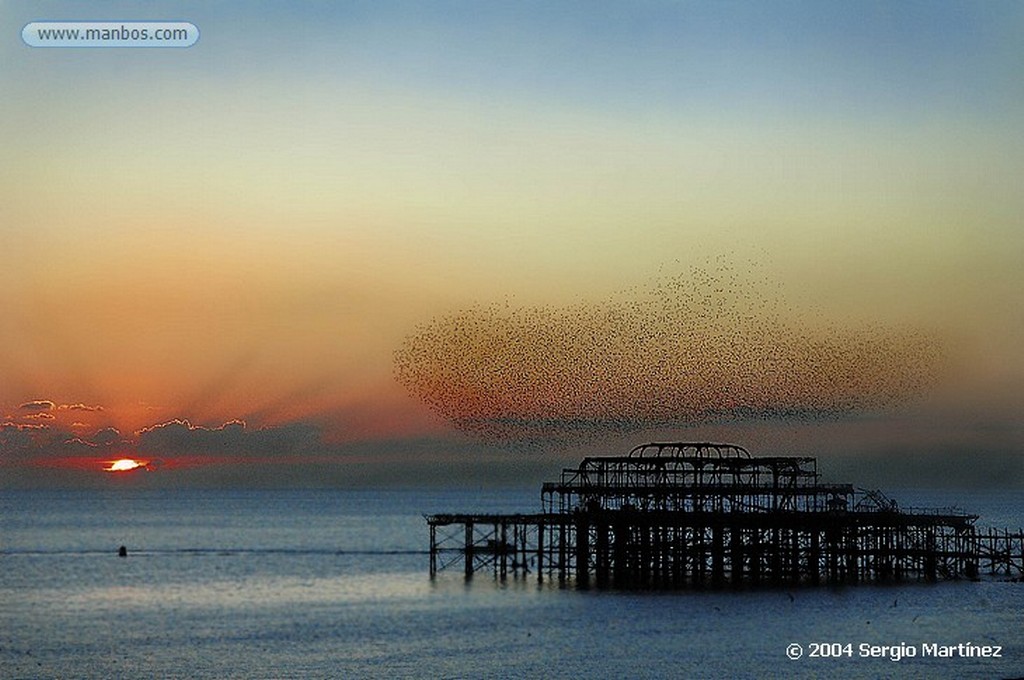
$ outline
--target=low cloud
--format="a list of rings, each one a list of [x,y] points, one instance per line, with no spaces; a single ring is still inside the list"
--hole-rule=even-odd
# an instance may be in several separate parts
[[[52,451],[53,432],[48,424],[4,422],[0,424],[0,462],[7,462],[32,456],[42,452]]]
[[[122,435],[118,429],[111,427],[107,427],[99,430],[88,438],[89,442],[96,445],[105,446],[114,445],[123,441]]]
[[[136,446],[141,453],[152,455],[190,455],[223,456],[234,455],[243,457],[282,456],[309,453],[320,448],[321,440],[319,429],[314,426],[300,423],[271,428],[251,429],[242,420],[233,420],[213,428],[193,424],[188,419],[176,419],[140,430],[136,434]]]
[[[300,467],[315,481],[317,467],[346,457],[340,448],[323,443],[319,426],[301,423],[265,428],[249,428],[243,420],[232,420],[216,426],[197,425],[184,418],[167,421],[127,434],[111,426],[94,431],[54,423],[21,422],[23,418],[0,422],[0,487],[23,484],[31,486],[103,484],[94,475],[100,471],[102,460],[123,457],[140,457],[152,461],[152,469],[174,469],[161,483],[173,484],[246,483],[272,484],[276,474],[293,474]]]
[[[49,400],[33,400],[19,405],[19,408],[23,410],[34,411],[49,411],[55,409],[55,403]]]
[[[0,423],[0,429],[10,432],[18,431],[19,432],[36,432],[44,430],[49,430],[51,426],[44,424],[30,424],[7,422]]]
[[[66,410],[75,411],[100,412],[104,410],[102,406],[97,405],[93,406],[86,405],[81,403],[75,404],[60,404],[57,408],[62,411]]]
[[[910,447],[875,450],[831,457],[818,468],[827,472],[830,479],[850,481],[860,487],[899,491],[905,488],[934,488],[965,489],[1024,488],[1024,464],[1017,448],[1002,448],[998,445],[988,448],[966,447],[953,443],[931,447]]]
[[[76,437],[65,440],[63,443],[66,447],[75,448],[79,448],[85,451],[90,451],[91,449],[95,449],[100,445]]]

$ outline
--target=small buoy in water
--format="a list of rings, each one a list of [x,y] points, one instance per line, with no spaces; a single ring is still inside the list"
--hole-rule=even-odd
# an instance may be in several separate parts
[[[119,557],[127,557],[128,553],[126,546],[123,545],[119,547],[118,553]]]

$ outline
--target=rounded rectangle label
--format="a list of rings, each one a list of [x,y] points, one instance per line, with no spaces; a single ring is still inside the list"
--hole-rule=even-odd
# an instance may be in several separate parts
[[[199,29],[191,22],[123,21],[40,21],[26,24],[22,30],[23,41],[30,47],[78,47],[82,48],[139,47],[191,47],[199,40]]]

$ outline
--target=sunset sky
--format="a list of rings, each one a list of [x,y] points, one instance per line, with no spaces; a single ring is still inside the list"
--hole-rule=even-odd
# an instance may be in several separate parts
[[[665,2],[1,3],[0,55],[0,486],[110,484],[104,465],[131,456],[153,464],[125,474],[165,484],[333,484],[533,482],[584,453],[617,453],[651,437],[735,442],[756,453],[816,455],[879,486],[930,471],[933,481],[1024,485],[1024,190],[1024,5],[1017,2]],[[403,373],[401,360],[430,355],[437,371],[504,371],[552,349],[529,335],[533,328],[598,329],[586,353],[639,326],[599,322],[611,308],[649,309],[649,300],[688,294],[702,271],[713,298],[676,307],[656,332],[669,335],[704,309],[732,305],[703,338],[742,338],[755,324],[769,338],[807,334],[794,361],[824,346],[877,376],[807,377],[804,388],[856,392],[825,417],[786,416],[791,401],[759,367],[739,397],[722,397],[716,417],[637,417],[635,394],[652,394],[648,384],[602,392],[599,406],[570,412],[531,402],[508,417],[541,419],[555,432],[571,418],[630,416],[635,427],[583,439],[558,437],[528,450],[453,421],[454,401]],[[201,29],[200,41],[188,49],[41,49],[20,41],[25,23],[46,20],[189,20]],[[701,364],[702,394],[722,395],[720,366],[737,355],[674,341],[658,358],[665,365]],[[561,400],[595,382],[573,357],[539,371]],[[476,356],[477,339],[445,333],[493,333],[496,323],[514,346]],[[894,400],[877,398],[878,380],[904,370],[915,372]],[[623,358],[611,386],[649,370],[638,350]],[[481,382],[467,381],[457,399],[482,413]],[[715,301],[726,278],[747,303]],[[755,392],[764,412],[728,411]],[[665,369],[658,379],[685,381],[694,374]]]

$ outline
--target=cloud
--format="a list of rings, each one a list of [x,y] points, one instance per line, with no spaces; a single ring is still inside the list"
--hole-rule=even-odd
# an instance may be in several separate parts
[[[138,451],[152,455],[193,455],[255,457],[267,456],[276,457],[307,453],[321,448],[321,436],[318,428],[312,425],[300,423],[271,428],[249,429],[242,420],[233,420],[213,428],[192,424],[188,419],[176,419],[139,430],[136,434]]]
[[[215,427],[196,425],[185,419],[177,419],[156,424],[127,436],[115,427],[102,428],[89,435],[79,427],[58,424],[12,421],[0,423],[0,462],[38,464],[66,462],[88,454],[89,459],[99,456],[138,454],[171,461],[177,457],[199,457],[206,462],[239,463],[278,460],[294,460],[306,456],[334,456],[338,450],[324,445],[319,427],[311,424],[299,423],[270,428],[250,429],[243,420],[232,420]]]
[[[104,428],[98,431],[73,429],[60,424],[48,425],[13,421],[0,423],[0,488],[30,488],[105,487],[110,481],[102,470],[114,459],[130,457],[148,460],[148,469],[160,473],[134,479],[133,483],[170,488],[179,487],[337,486],[355,483],[348,472],[350,456],[343,448],[324,443],[317,425],[300,423],[264,429],[250,429],[242,420],[233,420],[214,427],[196,425],[182,418],[157,424],[128,435],[114,428]],[[376,462],[370,461],[368,467],[376,469]],[[361,479],[368,479],[365,470]]]
[[[459,429],[493,441],[513,443],[552,440],[582,441],[608,433],[726,421],[782,420],[803,421],[888,409],[913,399],[932,385],[943,352],[938,339],[921,330],[864,324],[854,325],[823,317],[818,311],[794,309],[771,281],[752,281],[721,262],[714,266],[666,278],[600,302],[561,307],[478,306],[425,323],[408,336],[395,355],[395,377],[412,394]]]
[[[75,404],[62,404],[57,407],[60,410],[84,411],[91,412],[100,412],[104,410],[102,406],[97,405],[93,406],[86,405],[81,403]]]
[[[33,413],[22,416],[23,419],[38,420],[54,420],[56,416],[44,411],[42,411],[37,413]]]
[[[113,427],[107,427],[99,430],[88,439],[90,443],[103,446],[110,446],[122,442],[123,438],[119,430]]]
[[[54,402],[47,400],[34,400],[29,402],[23,403],[19,406],[19,409],[33,411],[49,411],[55,408]]]
[[[52,442],[52,432],[50,426],[46,424],[3,422],[0,426],[0,462],[4,462],[29,456],[36,452],[50,450]]]
[[[0,429],[3,429],[7,431],[26,431],[28,432],[44,430],[48,430],[51,426],[44,424],[19,424],[11,422],[0,423]]]
[[[961,489],[1024,488],[1024,470],[1017,447],[1005,447],[998,443],[982,446],[964,446],[957,441],[924,447],[877,448],[829,458],[819,469],[827,471],[829,479],[850,481],[861,487],[891,489],[911,488],[915,487]]]
[[[85,450],[97,448],[98,444],[87,441],[77,437],[74,437],[63,441],[64,446],[84,448]]]

